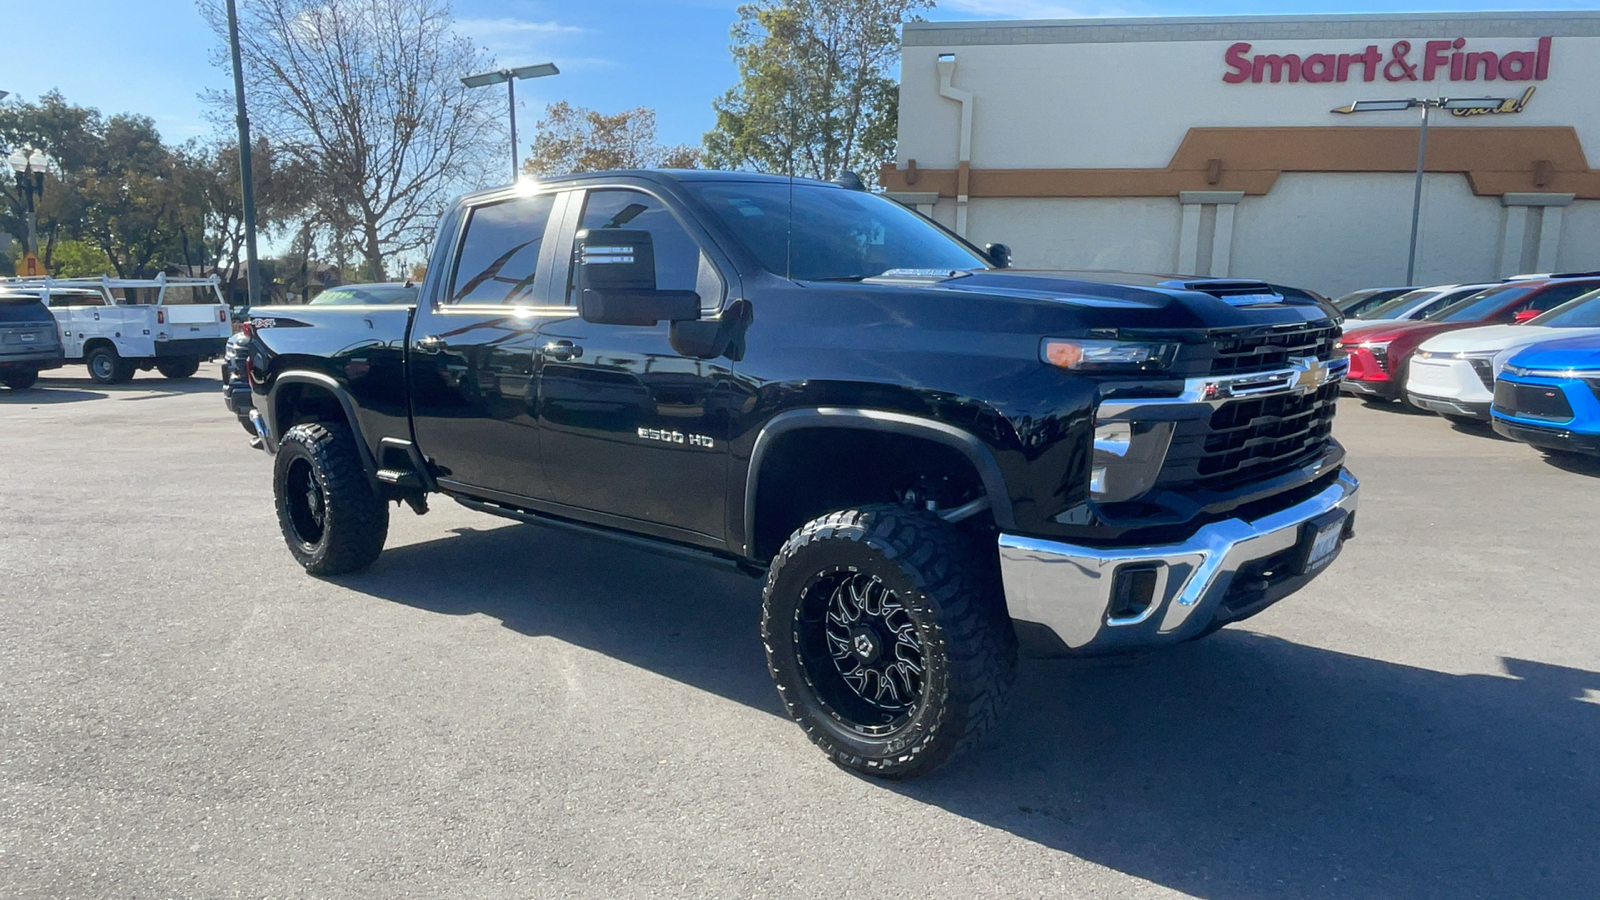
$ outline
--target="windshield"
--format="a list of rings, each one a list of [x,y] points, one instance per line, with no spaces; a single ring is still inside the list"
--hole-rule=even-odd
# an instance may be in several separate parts
[[[364,285],[336,287],[327,289],[310,301],[309,305],[415,305],[418,291],[415,287],[395,284],[393,285]]]
[[[1393,318],[1404,312],[1406,308],[1418,301],[1437,295],[1439,291],[1430,288],[1410,291],[1370,309],[1361,312],[1358,318],[1367,319],[1382,319]]]
[[[690,182],[683,186],[711,209],[738,241],[769,271],[799,280],[856,280],[879,275],[891,269],[973,270],[987,268],[987,262],[972,249],[911,210],[881,196],[798,181],[791,185],[785,182]],[[790,229],[791,193],[795,228]]]
[[[1531,320],[1526,324],[1559,328],[1600,327],[1600,289],[1582,295]]]
[[[1450,322],[1466,322],[1477,321],[1487,317],[1502,307],[1532,292],[1541,285],[1510,285],[1487,289],[1471,295],[1453,304],[1431,311],[1423,317],[1428,320]]]

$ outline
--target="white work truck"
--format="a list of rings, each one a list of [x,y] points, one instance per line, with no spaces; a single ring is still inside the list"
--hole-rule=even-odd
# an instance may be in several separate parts
[[[76,278],[19,278],[8,283],[11,288],[39,295],[56,320],[68,363],[84,363],[96,383],[113,384],[128,381],[136,370],[156,370],[169,379],[192,377],[201,362],[221,355],[232,329],[229,308],[221,296],[218,278],[169,278],[163,275],[152,279]]]

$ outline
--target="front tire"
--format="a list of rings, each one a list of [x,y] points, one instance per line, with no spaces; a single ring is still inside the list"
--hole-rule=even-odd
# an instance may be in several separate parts
[[[367,478],[352,432],[344,424],[310,423],[293,426],[283,438],[274,460],[274,493],[280,526],[291,554],[309,574],[320,576],[340,575],[365,569],[380,556],[387,536],[388,507]]]
[[[771,673],[787,712],[837,765],[871,776],[900,779],[924,774],[977,744],[998,718],[1003,698],[1015,677],[1017,646],[992,569],[975,557],[971,546],[953,526],[927,512],[891,504],[835,512],[810,522],[791,535],[772,562],[763,595],[762,634]]]
[[[158,360],[155,365],[156,369],[166,378],[176,380],[185,379],[194,375],[198,370],[200,363],[199,357],[176,357]]]
[[[0,375],[0,380],[9,388],[15,390],[22,390],[30,388],[37,382],[39,375],[38,370],[13,370]]]

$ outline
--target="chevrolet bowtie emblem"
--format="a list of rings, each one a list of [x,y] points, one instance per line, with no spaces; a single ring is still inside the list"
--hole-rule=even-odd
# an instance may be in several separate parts
[[[1304,357],[1290,361],[1290,368],[1295,371],[1289,388],[1294,392],[1301,395],[1313,393],[1329,382],[1331,373],[1327,363],[1313,357]]]

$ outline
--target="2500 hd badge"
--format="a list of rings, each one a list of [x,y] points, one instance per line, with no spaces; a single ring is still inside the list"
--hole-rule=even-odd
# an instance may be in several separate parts
[[[709,436],[697,434],[686,434],[680,431],[638,427],[636,434],[642,439],[677,444],[686,444],[690,446],[709,449],[714,447],[714,440]]]

